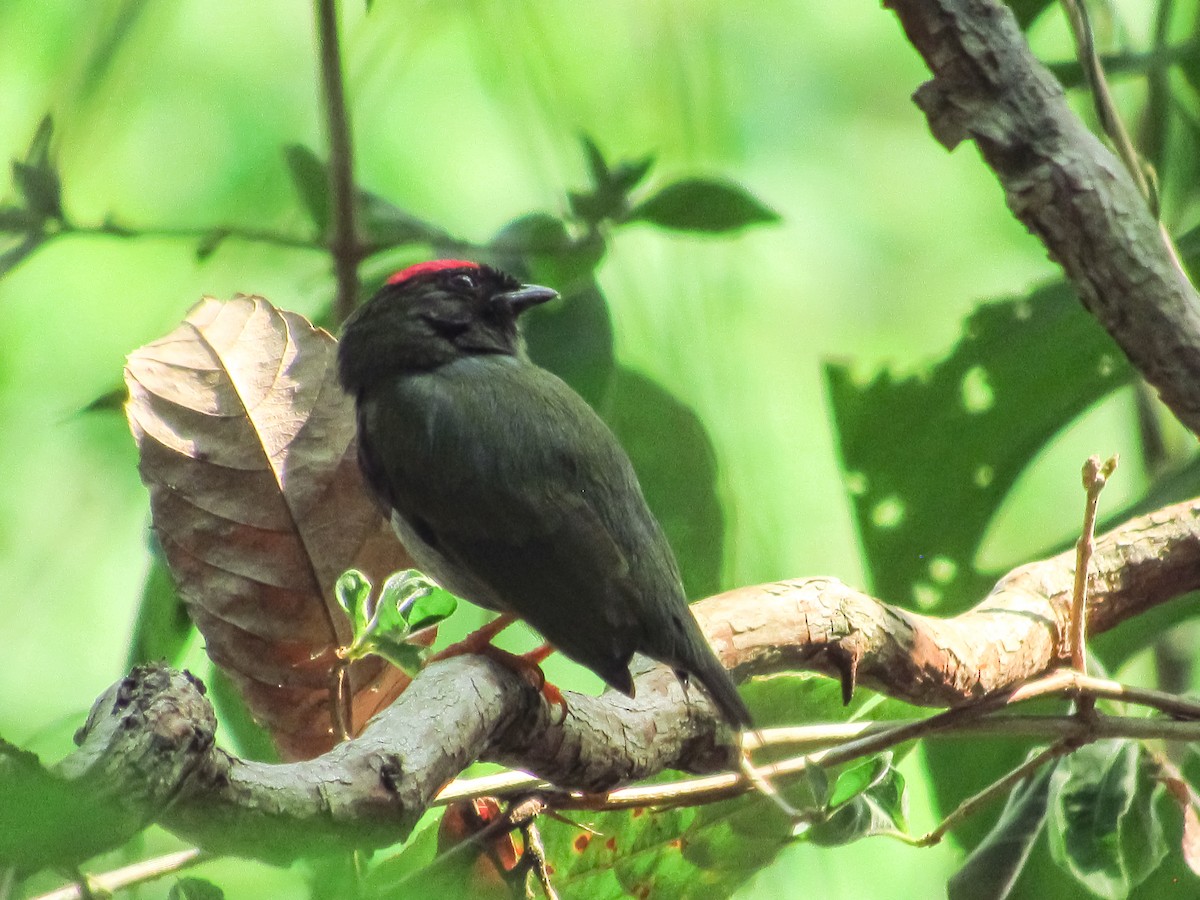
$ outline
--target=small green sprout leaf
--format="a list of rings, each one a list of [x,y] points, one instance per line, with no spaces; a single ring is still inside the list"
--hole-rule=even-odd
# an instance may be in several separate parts
[[[353,642],[339,652],[343,659],[354,660],[369,655],[379,655],[411,675],[421,669],[423,654],[428,651],[427,642],[416,634],[439,624],[457,609],[457,599],[436,586],[418,571],[410,569],[394,573],[384,582],[375,598],[372,585],[364,573],[352,569],[342,574],[334,588],[336,600],[350,617],[353,630]]]
[[[371,613],[368,608],[372,586],[365,574],[354,568],[343,573],[335,584],[334,591],[337,602],[346,612],[351,620],[356,637],[365,630]]]
[[[425,595],[415,599],[409,611],[408,620],[410,631],[415,632],[440,623],[454,613],[457,608],[457,599],[447,591],[434,587]]]

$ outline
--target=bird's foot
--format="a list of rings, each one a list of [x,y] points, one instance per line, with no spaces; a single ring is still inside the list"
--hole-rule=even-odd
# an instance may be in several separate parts
[[[513,654],[491,645],[483,648],[481,652],[517,673],[533,687],[540,692],[550,706],[561,711],[560,723],[565,718],[568,707],[562,692],[558,687],[547,681],[540,664],[555,650],[551,645],[546,644],[523,655]]]
[[[467,635],[464,639],[448,646],[428,659],[425,665],[456,656],[470,654],[484,655],[517,673],[542,694],[550,705],[561,710],[560,722],[565,718],[568,706],[560,689],[547,681],[540,665],[555,649],[548,643],[526,654],[518,655],[494,646],[491,641],[517,619],[509,614],[501,614],[494,620]]]

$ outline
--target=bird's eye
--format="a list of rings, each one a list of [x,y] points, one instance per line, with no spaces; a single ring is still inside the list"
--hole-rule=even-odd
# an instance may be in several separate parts
[[[465,273],[459,273],[452,276],[449,283],[455,288],[468,291],[474,291],[478,285],[473,275]]]

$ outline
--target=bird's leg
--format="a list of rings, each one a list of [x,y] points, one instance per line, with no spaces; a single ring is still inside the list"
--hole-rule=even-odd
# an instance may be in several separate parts
[[[538,666],[556,650],[550,643],[545,643],[539,647],[522,655],[522,659],[526,661],[531,665]]]
[[[502,613],[493,621],[482,626],[469,634],[462,640],[448,646],[428,659],[426,664],[465,654],[481,654],[491,647],[491,641],[504,630],[517,620],[512,614]]]

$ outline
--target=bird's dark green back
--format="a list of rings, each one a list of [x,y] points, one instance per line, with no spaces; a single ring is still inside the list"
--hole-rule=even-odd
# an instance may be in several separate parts
[[[660,527],[649,512],[628,459],[600,418],[558,377],[514,356],[467,357],[432,372],[392,379],[365,394],[359,408],[370,429],[393,451],[367,464],[378,472],[373,487],[441,553],[491,585],[502,607],[523,616],[563,653],[594,669],[614,686],[629,692],[628,660],[660,625],[658,612],[686,606],[675,561]],[[506,399],[520,396],[523,415],[513,415]]]

